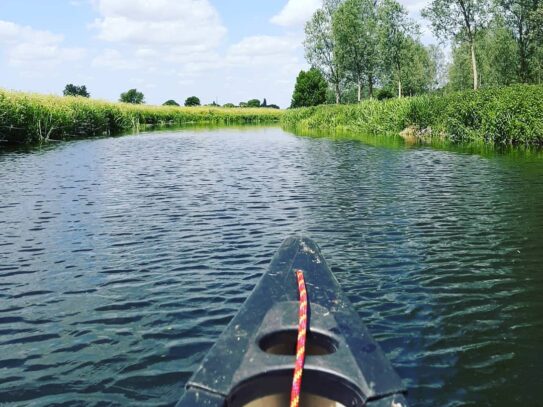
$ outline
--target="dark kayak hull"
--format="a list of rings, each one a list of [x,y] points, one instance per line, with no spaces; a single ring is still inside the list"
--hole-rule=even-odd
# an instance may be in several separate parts
[[[291,237],[283,243],[273,258],[269,269],[207,355],[186,386],[186,392],[176,407],[203,406],[223,407],[283,405],[290,391],[293,371],[298,312],[298,292],[294,269],[300,269],[304,272],[309,303],[309,324],[306,359],[303,376],[301,406],[343,406],[396,407],[408,406],[404,397],[406,390],[379,346],[370,335],[325,262],[317,245],[309,238]]]

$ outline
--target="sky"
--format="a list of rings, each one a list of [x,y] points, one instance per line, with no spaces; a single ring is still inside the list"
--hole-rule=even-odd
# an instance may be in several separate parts
[[[161,104],[170,98],[182,104],[187,97],[195,95],[204,103],[239,103],[253,98],[288,107],[297,75],[301,69],[308,69],[303,50],[303,25],[321,4],[320,0],[0,0],[0,88],[61,95],[66,84],[86,85],[93,98],[117,101],[121,92],[134,88],[144,92],[147,104]],[[420,23],[423,43],[436,42],[429,32],[428,23],[420,18],[420,12],[428,0],[400,0],[415,20]]]

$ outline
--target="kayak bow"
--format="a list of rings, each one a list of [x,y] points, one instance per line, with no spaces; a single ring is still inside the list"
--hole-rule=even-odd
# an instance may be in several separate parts
[[[298,289],[295,270],[302,270],[307,288],[308,312],[306,354],[300,400],[300,406],[322,407],[357,406],[380,407],[406,407],[405,388],[381,349],[371,336],[334,277],[315,243],[308,238],[290,237],[283,243],[273,258],[270,266],[240,310],[224,331],[187,384],[185,393],[176,407],[242,407],[288,406],[293,375],[298,329]]]

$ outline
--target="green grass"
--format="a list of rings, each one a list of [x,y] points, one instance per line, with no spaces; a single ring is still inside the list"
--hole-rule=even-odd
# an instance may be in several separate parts
[[[104,136],[131,130],[137,130],[146,125],[162,125],[166,124],[177,125],[192,123],[231,124],[278,122],[284,111],[275,109],[255,108],[188,107],[137,105],[101,101],[78,97],[61,97],[8,91],[0,89],[0,146],[4,144],[31,144],[51,140],[63,140],[75,138]]]
[[[441,95],[430,95],[382,101],[368,100],[356,105],[322,106],[288,110],[280,120],[284,127],[311,129],[344,130],[370,135],[402,134],[406,137],[421,139],[440,139],[455,142],[482,142],[500,145],[543,145],[543,86],[527,85],[515,85],[511,87],[459,92]]]

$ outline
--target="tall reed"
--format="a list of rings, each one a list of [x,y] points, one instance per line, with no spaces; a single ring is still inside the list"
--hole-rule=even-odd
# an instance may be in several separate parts
[[[1,144],[27,144],[50,140],[55,140],[106,135],[139,128],[144,125],[182,124],[193,123],[254,123],[275,122],[279,120],[283,111],[275,109],[253,108],[189,107],[134,105],[101,101],[78,97],[62,97],[6,91],[0,89],[0,140]]]

